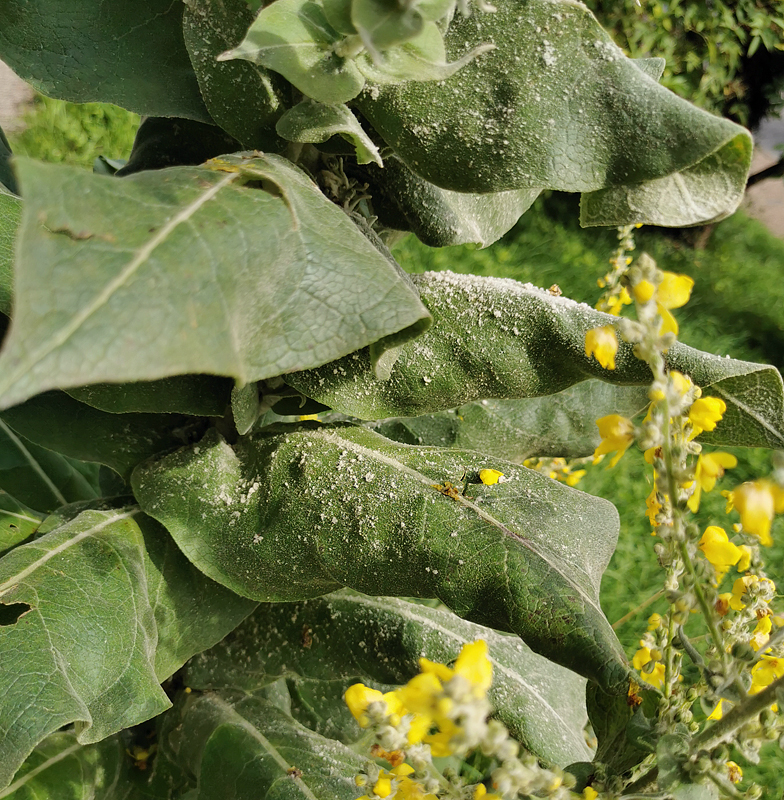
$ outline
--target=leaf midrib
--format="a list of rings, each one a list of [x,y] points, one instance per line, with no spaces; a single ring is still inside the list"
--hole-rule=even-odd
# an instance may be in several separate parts
[[[597,603],[589,596],[587,592],[546,555],[537,548],[534,542],[513,531],[491,515],[460,494],[454,498],[457,502],[470,509],[486,522],[531,551],[564,580],[568,584],[573,587],[580,597],[603,618],[603,613]],[[312,433],[328,440],[332,439],[338,442],[343,446],[365,457],[379,461],[396,470],[405,473],[432,490],[441,494],[431,479],[393,458],[366,447],[350,439],[343,438],[333,431],[313,431]]]
[[[7,374],[0,384],[0,394],[3,394],[55,350],[65,344],[93,314],[106,305],[116,292],[120,290],[150,257],[157,247],[163,243],[174,229],[191,218],[204,205],[226,186],[240,177],[238,173],[229,173],[177,213],[167,222],[143,245],[136,251],[136,255],[114,279],[108,282],[104,288],[92,301],[76,314],[41,346],[21,360],[14,370]]]

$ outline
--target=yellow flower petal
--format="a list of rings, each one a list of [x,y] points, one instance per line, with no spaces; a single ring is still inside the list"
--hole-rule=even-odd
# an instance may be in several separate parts
[[[636,301],[642,304],[647,303],[654,295],[656,291],[656,287],[650,282],[646,280],[641,280],[633,287],[632,292]]]
[[[657,305],[657,309],[662,321],[659,331],[660,336],[669,333],[677,335],[679,331],[677,322],[668,309],[659,303]]]
[[[603,368],[612,370],[616,368],[615,361],[615,356],[618,350],[618,343],[614,328],[610,325],[592,329],[586,332],[585,339],[585,354],[589,358],[593,355]]]
[[[431,673],[435,675],[444,683],[448,682],[454,676],[454,671],[445,665],[440,663],[431,661],[425,658],[420,658],[419,663],[420,671],[424,673]]]
[[[759,619],[750,639],[749,643],[753,650],[758,651],[767,644],[770,638],[770,634],[772,627],[772,618],[769,614]]]
[[[467,678],[475,689],[483,695],[490,687],[492,683],[492,665],[487,655],[488,649],[485,640],[478,640],[472,643],[464,645],[455,663],[454,672]]]
[[[713,720],[718,720],[722,719],[723,715],[723,700],[719,700],[717,705],[708,717],[708,719]]]
[[[482,469],[479,473],[479,477],[482,483],[486,485],[493,485],[498,483],[500,479],[504,477],[503,473],[494,469]]]
[[[775,499],[770,482],[763,480],[744,483],[732,491],[732,501],[740,516],[744,532],[757,536],[763,545],[769,546],[773,543],[770,534],[771,525],[775,511]]]
[[[611,414],[596,420],[602,440],[594,452],[594,459],[600,455],[616,451],[617,453],[610,462],[610,466],[615,466],[625,451],[634,441],[634,426],[630,420],[617,414]]]
[[[658,303],[666,309],[680,308],[689,301],[694,282],[692,278],[683,274],[677,274],[670,272],[664,272],[662,279],[656,291],[656,298]]]
[[[695,400],[689,410],[688,416],[693,428],[690,438],[693,438],[703,431],[713,431],[718,423],[722,418],[726,410],[726,403],[719,398],[711,397],[705,397]]]
[[[649,647],[642,646],[635,654],[632,661],[633,667],[639,671],[647,664],[651,661],[651,653]]]
[[[750,548],[745,545],[741,545],[739,548],[742,552],[741,558],[736,565],[738,572],[746,572],[750,568],[752,552]]]
[[[350,711],[361,727],[366,727],[371,723],[366,713],[368,706],[374,702],[385,702],[381,692],[370,688],[360,683],[351,686],[344,694],[344,700]]]
[[[716,571],[716,584],[720,583],[730,566],[737,564],[743,554],[740,548],[729,541],[726,532],[718,526],[708,526],[702,536],[699,543],[700,548]]]

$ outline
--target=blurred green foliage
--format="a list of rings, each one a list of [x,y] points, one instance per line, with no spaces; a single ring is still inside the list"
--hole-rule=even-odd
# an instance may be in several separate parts
[[[602,24],[610,30],[616,42],[633,57],[663,56],[667,64],[661,83],[705,109],[733,118],[743,124],[755,123],[767,110],[756,107],[781,104],[781,91],[784,87],[784,53],[777,59],[754,58],[766,51],[773,54],[784,49],[784,0],[640,0],[589,0],[588,4]],[[769,67],[771,63],[778,63],[778,69]]]
[[[128,158],[140,119],[138,115],[118,107],[99,103],[75,104],[38,95],[24,119],[25,129],[9,138],[14,154],[28,156],[45,161],[91,167],[96,157]]]

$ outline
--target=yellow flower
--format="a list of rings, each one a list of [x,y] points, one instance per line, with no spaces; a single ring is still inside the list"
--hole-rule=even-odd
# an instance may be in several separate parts
[[[657,613],[653,613],[648,620],[648,626],[647,628],[648,632],[656,630],[660,628],[662,624],[662,619],[661,615]]]
[[[770,591],[775,591],[775,584],[767,578],[760,578],[755,575],[747,575],[739,578],[734,582],[731,597],[729,600],[729,607],[735,610],[741,610],[746,607],[746,603],[742,599],[747,590],[754,586],[764,582],[770,585]]]
[[[633,667],[639,671],[647,664],[651,661],[651,653],[649,648],[643,645],[635,654],[632,661]]]
[[[592,787],[588,786],[583,791],[582,796],[583,800],[596,800],[598,794]]]
[[[699,455],[695,471],[695,488],[687,504],[689,509],[694,513],[698,512],[702,491],[711,492],[715,487],[716,481],[723,476],[725,469],[732,468],[737,465],[737,457],[725,452],[717,451],[717,452]]]
[[[351,686],[344,694],[344,699],[350,711],[361,727],[367,727],[370,723],[370,719],[367,714],[368,707],[375,702],[385,703],[385,715],[399,715],[402,710],[400,702],[395,692],[389,692],[384,694],[359,683]]]
[[[708,717],[709,720],[718,720],[722,719],[723,715],[723,700],[719,700],[717,705]]]
[[[660,689],[663,687],[665,675],[665,665],[661,663],[656,663],[651,672],[642,674],[644,678],[652,687]]]
[[[739,513],[744,532],[757,536],[761,544],[767,546],[773,545],[770,535],[771,525],[774,515],[777,511],[781,514],[782,498],[782,491],[769,481],[763,479],[751,482],[747,482],[736,488],[731,495],[731,501]]]
[[[758,651],[767,644],[770,638],[770,632],[772,628],[772,617],[768,614],[759,619],[750,639],[749,643],[753,650]]]
[[[604,369],[616,369],[615,360],[615,356],[618,350],[618,343],[614,329],[611,325],[591,329],[585,333],[585,354],[589,358],[593,355]]]
[[[610,462],[610,467],[615,466],[626,450],[634,442],[634,426],[630,420],[617,414],[612,414],[595,420],[602,440],[594,452],[594,462],[601,455],[615,451],[617,452]]]
[[[729,541],[726,532],[718,526],[708,526],[699,541],[699,547],[716,571],[716,584],[720,583],[730,567],[738,563],[743,554],[740,548]]]
[[[763,655],[760,661],[756,663],[752,669],[752,682],[749,694],[757,694],[776,680],[784,675],[784,659],[777,658],[767,655]]]
[[[680,372],[676,370],[671,370],[668,374],[670,383],[682,397],[686,396],[693,386],[691,379]]]
[[[472,643],[464,645],[455,663],[454,674],[461,675],[470,682],[476,696],[484,696],[492,683],[492,664],[487,656],[488,650],[485,640],[478,640]]]
[[[479,473],[479,477],[482,483],[486,485],[493,485],[498,483],[505,476],[500,471],[493,469],[482,469]]]
[[[688,418],[692,424],[692,431],[689,437],[691,440],[704,431],[713,431],[718,423],[722,418],[726,410],[726,403],[719,398],[709,397],[703,397],[694,401],[689,410]]]
[[[750,568],[752,552],[750,548],[745,545],[741,545],[739,549],[741,550],[742,554],[740,559],[736,565],[738,572],[746,572]]]
[[[664,272],[660,283],[656,290],[655,298],[658,312],[662,319],[662,323],[659,334],[670,333],[678,334],[678,326],[673,316],[669,313],[671,309],[682,307],[688,302],[695,281],[688,276],[669,272]]]
[[[652,535],[656,535],[655,529],[658,527],[657,516],[663,507],[658,500],[658,490],[655,481],[651,492],[646,499],[646,515],[649,519],[651,525],[654,529]]]

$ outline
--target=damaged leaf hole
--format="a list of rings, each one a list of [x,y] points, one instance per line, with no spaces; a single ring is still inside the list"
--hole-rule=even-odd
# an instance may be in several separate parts
[[[21,616],[31,610],[32,607],[26,603],[20,603],[4,604],[0,601],[0,626],[11,626],[17,623]]]

